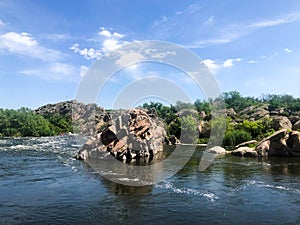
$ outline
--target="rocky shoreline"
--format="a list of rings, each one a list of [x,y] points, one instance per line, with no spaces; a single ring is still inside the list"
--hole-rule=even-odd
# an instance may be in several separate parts
[[[266,157],[270,156],[287,157],[300,156],[300,131],[288,131],[288,129],[281,129],[270,136],[264,139],[257,144],[255,148],[245,147],[240,147],[236,149],[231,152],[232,155],[250,157]]]
[[[84,160],[90,157],[104,157],[109,155],[122,160],[126,160],[147,157],[151,157],[159,152],[163,151],[163,145],[167,144],[172,145],[181,144],[179,139],[174,135],[167,135],[166,126],[168,125],[159,118],[158,114],[154,108],[150,110],[140,109],[134,109],[114,111],[108,111],[94,104],[84,104],[73,101],[69,101],[56,104],[49,104],[33,111],[37,114],[60,114],[68,116],[72,118],[73,124],[79,134],[90,137],[75,158]],[[227,118],[230,118],[232,125],[245,120],[250,121],[260,121],[266,119],[270,121],[272,127],[276,132],[260,141],[252,140],[239,144],[234,147],[230,147],[230,151],[220,151],[221,146],[210,151],[218,154],[229,153],[234,156],[253,157],[265,157],[272,156],[289,157],[300,156],[300,133],[296,130],[300,129],[300,112],[291,113],[287,116],[284,109],[277,109],[270,110],[269,104],[261,104],[247,107],[238,113],[232,108],[226,109]],[[201,111],[198,127],[199,137],[209,138],[210,132],[210,118]],[[197,145],[205,147],[205,143]]]

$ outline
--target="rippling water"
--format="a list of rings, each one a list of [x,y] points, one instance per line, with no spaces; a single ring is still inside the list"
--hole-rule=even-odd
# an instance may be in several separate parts
[[[6,139],[0,139],[0,224],[7,224],[300,224],[300,158],[274,158],[261,160],[254,158],[241,158],[229,156],[218,157],[208,169],[202,173],[198,172],[198,166],[203,150],[198,150],[187,165],[178,174],[163,182],[149,187],[133,187],[113,183],[103,178],[82,162],[72,159],[79,149],[76,140],[70,135],[61,137]]]

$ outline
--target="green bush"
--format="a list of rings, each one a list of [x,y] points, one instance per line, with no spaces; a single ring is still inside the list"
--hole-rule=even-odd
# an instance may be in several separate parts
[[[248,141],[252,139],[252,137],[250,133],[244,130],[235,130],[224,133],[226,134],[223,140],[223,145],[226,146],[235,146],[243,142]]]

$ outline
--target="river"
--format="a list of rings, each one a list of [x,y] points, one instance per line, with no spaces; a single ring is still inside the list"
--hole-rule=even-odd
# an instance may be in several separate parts
[[[112,182],[103,178],[83,162],[74,160],[74,156],[79,149],[78,144],[73,136],[62,136],[58,137],[30,138],[0,139],[0,224],[300,224],[300,158],[275,158],[263,159],[234,157],[229,155],[218,157],[205,172],[198,172],[198,166],[203,150],[198,149],[186,166],[175,175],[165,181],[152,186],[138,187],[126,186]]]

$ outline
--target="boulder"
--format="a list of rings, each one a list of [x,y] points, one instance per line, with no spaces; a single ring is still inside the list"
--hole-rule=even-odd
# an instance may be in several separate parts
[[[263,140],[257,145],[255,149],[257,152],[259,156],[289,156],[291,151],[291,150],[287,145],[286,141],[288,137],[288,134],[287,129],[283,129],[276,132],[272,135],[268,137]]]
[[[275,116],[271,117],[272,119],[272,127],[274,130],[285,129],[292,129],[292,124],[289,119],[285,116]]]
[[[268,109],[269,105],[268,104],[265,104],[261,105],[253,105],[246,108],[239,113],[242,119],[243,118],[253,120],[258,120],[265,117],[269,117],[269,113]]]
[[[292,115],[288,117],[292,124],[294,124],[300,120],[300,116],[298,115]]]
[[[172,145],[180,144],[180,140],[178,140],[178,138],[174,135],[170,135],[168,139],[169,144]]]
[[[199,134],[199,138],[209,138],[210,136],[211,129],[210,125],[208,121],[200,121],[199,124],[198,128]]]
[[[227,116],[233,118],[231,119],[235,119],[237,114],[233,108],[228,108],[230,109],[226,109],[226,114]]]
[[[257,150],[256,152],[255,148],[244,147],[240,147],[236,149],[232,151],[231,150],[231,155],[239,156],[250,157],[257,157],[258,155]]]
[[[217,154],[224,154],[228,152],[223,148],[219,146],[215,146],[213,147],[212,147],[206,150],[208,153]]]
[[[287,140],[287,145],[290,149],[291,147],[292,153],[298,153],[296,152],[300,153],[300,132],[298,131],[293,131],[289,134],[289,138]]]
[[[108,120],[101,130],[96,131],[97,134],[93,136],[89,139],[78,153],[76,158],[79,159],[85,160],[89,158],[101,158],[110,155],[118,159],[128,159],[152,156],[157,153],[163,150],[163,146],[166,136],[166,132],[163,124],[158,118],[156,114],[152,111],[148,113],[141,109],[131,109],[126,111],[122,111],[119,113],[115,113],[111,115],[111,120]]]
[[[292,130],[300,130],[300,120],[296,121],[292,127]]]

